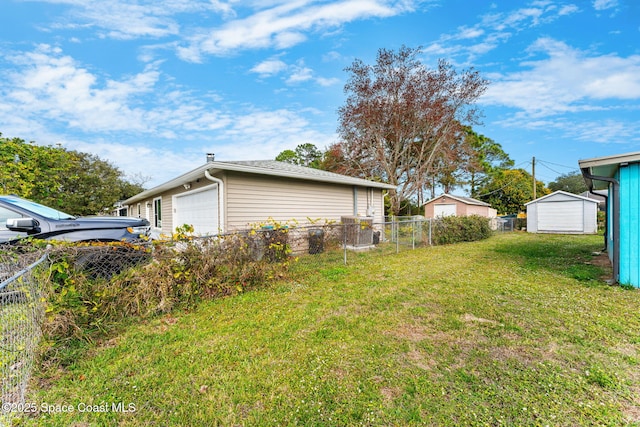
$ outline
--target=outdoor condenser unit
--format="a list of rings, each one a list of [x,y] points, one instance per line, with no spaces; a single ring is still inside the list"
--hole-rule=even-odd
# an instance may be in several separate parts
[[[341,221],[344,225],[344,241],[347,247],[359,248],[373,246],[373,218],[369,217],[347,216],[341,217]]]

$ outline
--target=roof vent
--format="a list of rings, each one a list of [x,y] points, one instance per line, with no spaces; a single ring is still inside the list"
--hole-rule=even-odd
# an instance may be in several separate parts
[[[215,154],[213,153],[207,153],[206,156],[207,163],[212,162],[215,160]]]

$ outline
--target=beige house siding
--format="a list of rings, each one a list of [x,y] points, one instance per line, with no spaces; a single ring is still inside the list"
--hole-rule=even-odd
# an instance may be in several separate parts
[[[181,186],[165,192],[159,195],[155,195],[140,202],[141,206],[141,216],[149,220],[153,228],[154,221],[153,200],[161,197],[162,215],[162,229],[154,229],[155,232],[167,235],[171,235],[175,230],[176,227],[183,224],[173,224],[173,196],[184,193],[187,190]],[[212,182],[204,178],[197,181],[190,183],[191,186],[189,190],[193,190],[211,185]],[[138,217],[137,203],[129,207],[129,216]]]
[[[252,224],[270,219],[280,222],[297,221],[300,225],[308,224],[310,220],[322,223],[326,220],[339,222],[341,217],[354,215],[354,187],[350,185],[343,185],[228,171],[214,176],[223,181],[223,206],[221,211],[223,222],[222,226],[225,231],[245,229]],[[137,203],[141,204],[141,216],[146,218],[153,224],[153,200],[161,196],[162,201],[162,228],[154,230],[156,234],[171,235],[180,224],[173,224],[173,196],[179,194],[212,185],[212,181],[203,177],[189,183],[190,189],[180,186],[137,202],[129,207],[129,215],[138,217]],[[357,187],[357,215],[366,216],[369,205],[373,205],[375,214],[374,222],[384,222],[384,198],[382,189],[376,188]]]
[[[294,220],[301,224],[309,223],[309,219],[322,221],[326,220],[339,221],[341,216],[354,215],[354,191],[352,186],[340,185],[238,173],[228,173],[225,182],[226,224],[228,230],[242,229],[255,222],[271,218],[276,221],[283,222]],[[358,187],[358,214],[365,216],[367,209],[367,188]],[[374,189],[373,195],[376,211],[377,221],[382,221],[382,190]]]

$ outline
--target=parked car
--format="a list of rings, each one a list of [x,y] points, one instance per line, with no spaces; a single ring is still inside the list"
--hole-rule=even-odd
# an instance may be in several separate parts
[[[72,241],[136,241],[149,235],[150,229],[150,224],[148,220],[141,218],[100,216],[76,217],[38,203],[12,195],[0,196],[0,242],[8,242],[31,236],[35,238],[42,239]]]

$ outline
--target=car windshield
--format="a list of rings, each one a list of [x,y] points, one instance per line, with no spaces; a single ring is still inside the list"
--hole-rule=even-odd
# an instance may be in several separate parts
[[[19,198],[11,197],[9,198],[2,198],[5,202],[13,204],[15,206],[22,208],[39,215],[45,217],[49,219],[66,220],[71,219],[75,219],[75,217],[66,213],[57,210],[34,202]]]

